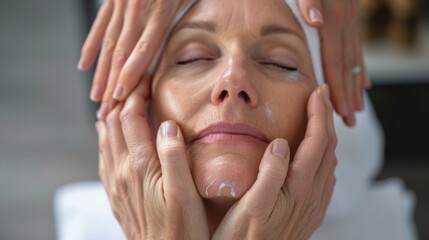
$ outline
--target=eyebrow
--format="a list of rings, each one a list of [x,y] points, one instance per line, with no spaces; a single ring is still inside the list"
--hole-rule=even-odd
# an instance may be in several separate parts
[[[290,34],[295,35],[301,38],[302,38],[301,34],[300,34],[296,31],[290,28],[285,27],[277,24],[269,24],[271,25],[267,25],[263,26],[260,32],[260,36],[264,36],[276,34]]]
[[[180,25],[176,31],[179,31],[185,29],[198,29],[207,31],[211,33],[215,33],[217,31],[217,27],[215,23],[212,21],[190,21],[192,22],[187,22],[183,24]]]
[[[278,24],[270,24],[262,27],[260,32],[260,36],[262,37],[270,35],[279,34],[290,34],[295,35],[302,39],[303,39],[303,36],[296,31],[290,28],[285,27]],[[179,31],[185,29],[197,29],[206,31],[212,33],[216,33],[217,31],[217,26],[215,22],[211,21],[191,21],[180,25],[176,31]]]

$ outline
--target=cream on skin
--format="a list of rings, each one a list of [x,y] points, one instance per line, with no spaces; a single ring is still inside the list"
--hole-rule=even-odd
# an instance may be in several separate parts
[[[258,173],[259,164],[269,142],[279,137],[288,140],[293,156],[304,134],[306,126],[306,105],[311,92],[316,88],[310,56],[302,28],[287,5],[281,0],[215,0],[203,0],[198,2],[176,26],[167,43],[152,83],[152,97],[149,110],[154,130],[162,121],[172,120],[178,123],[184,135],[191,171],[197,188],[205,203],[211,229],[216,228],[228,209],[245,194],[255,181]]]

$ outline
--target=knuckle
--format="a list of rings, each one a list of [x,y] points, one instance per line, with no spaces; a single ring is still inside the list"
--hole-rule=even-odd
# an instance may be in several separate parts
[[[129,0],[128,5],[129,6],[128,9],[135,10],[141,9],[140,8],[141,4],[141,0]]]
[[[338,165],[338,161],[336,157],[334,156],[332,163],[333,167],[333,170],[335,170]]]
[[[284,183],[286,172],[284,168],[280,166],[277,166],[271,165],[267,167],[266,167],[263,173],[270,181],[271,182],[279,183],[280,184]]]
[[[156,154],[153,150],[151,145],[145,144],[140,144],[136,146],[133,146],[130,150],[131,157],[135,160],[132,161],[137,162],[137,161],[140,163],[134,163],[138,169],[143,169],[147,168],[147,164],[152,161],[150,160],[156,158]]]
[[[123,109],[122,109],[119,115],[120,120],[122,124],[125,124],[131,121],[129,120],[131,119],[133,114],[132,113],[131,108],[125,108]]]
[[[337,178],[334,174],[333,176],[333,186],[335,186],[337,182]]]
[[[330,140],[329,137],[328,133],[325,130],[325,132],[321,134],[320,139],[320,143],[323,148],[327,148]]]
[[[116,123],[117,123],[118,117],[117,111],[110,111],[107,116],[106,119],[106,124],[110,127],[115,127]]]
[[[114,62],[119,66],[121,66],[125,64],[126,58],[126,50],[122,48],[116,48],[114,54]]]
[[[100,153],[103,153],[104,149],[108,147],[108,141],[104,133],[103,135],[99,135],[98,144],[98,146]]]
[[[128,180],[130,175],[128,170],[127,168],[123,166],[119,171],[116,176],[115,181],[115,187],[117,190],[117,194],[122,193],[128,189]]]
[[[172,14],[174,7],[174,1],[168,0],[159,0],[157,3],[157,7],[156,7],[159,14],[161,14],[163,16],[168,16]]]
[[[330,145],[333,151],[335,150],[338,144],[338,138],[336,134],[333,134],[330,139]]]
[[[149,51],[149,49],[150,41],[149,41],[145,39],[141,40],[139,40],[136,46],[135,50],[137,54],[143,55]]]
[[[180,154],[182,150],[182,146],[180,142],[172,140],[168,140],[170,141],[163,141],[160,145],[159,147],[161,151],[160,152],[161,157],[168,159],[176,158],[181,155]]]
[[[108,38],[104,39],[103,44],[103,50],[107,52],[113,52],[116,42],[112,37],[106,37]]]

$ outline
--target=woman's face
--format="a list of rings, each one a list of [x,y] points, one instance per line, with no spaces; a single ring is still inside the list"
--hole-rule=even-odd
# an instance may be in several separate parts
[[[255,181],[262,156],[270,141],[280,137],[288,140],[293,155],[303,136],[306,125],[306,102],[316,86],[309,53],[303,31],[287,5],[281,0],[202,0],[178,23],[169,39],[153,80],[150,113],[155,129],[164,120],[174,120],[179,124],[185,139],[190,166],[197,189],[203,198],[219,200],[229,200],[242,197]]]

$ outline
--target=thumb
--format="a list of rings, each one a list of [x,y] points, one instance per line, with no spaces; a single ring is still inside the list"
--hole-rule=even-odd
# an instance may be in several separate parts
[[[187,194],[198,194],[188,165],[184,140],[181,132],[177,124],[173,121],[167,121],[162,123],[159,129],[157,139],[157,149],[161,167],[164,192],[166,200],[182,198]]]
[[[321,27],[324,22],[322,10],[322,4],[320,0],[294,0],[298,2],[298,6],[303,17],[308,25],[315,27]]]
[[[289,147],[287,141],[283,139],[275,139],[267,148],[265,153],[261,161],[257,178],[254,184],[245,195],[243,198],[248,204],[246,205],[255,209],[248,209],[253,217],[268,216],[271,214],[278,197],[280,191],[284,184],[287,174],[289,165],[290,155]],[[256,212],[252,211],[256,210]]]

